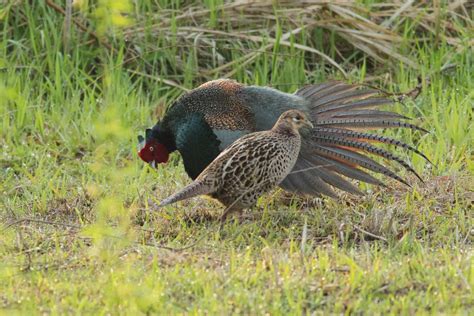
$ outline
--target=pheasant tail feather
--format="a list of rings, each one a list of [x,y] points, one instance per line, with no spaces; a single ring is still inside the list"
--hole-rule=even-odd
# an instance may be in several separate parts
[[[358,193],[356,188],[337,174],[375,184],[382,185],[380,181],[361,169],[383,174],[409,186],[407,181],[386,166],[370,158],[373,155],[382,157],[386,161],[393,161],[398,163],[421,180],[421,178],[411,166],[399,157],[385,149],[379,148],[369,142],[375,142],[387,144],[414,152],[429,161],[425,155],[415,148],[400,141],[383,136],[366,132],[360,130],[370,130],[390,128],[406,128],[423,132],[427,131],[413,124],[406,122],[410,118],[393,112],[379,110],[378,107],[393,103],[393,101],[380,95],[378,91],[370,89],[360,89],[356,86],[338,82],[330,82],[322,84],[306,86],[295,93],[309,101],[309,110],[315,127],[310,134],[306,137],[293,173],[286,178],[281,185],[285,189],[299,193],[308,193],[308,186],[318,192],[309,192],[313,194],[321,193],[328,195],[331,186],[353,193]],[[297,170],[306,170],[303,173]]]
[[[181,190],[173,194],[162,201],[159,207],[162,207],[180,201],[194,197],[200,195],[205,195],[213,192],[213,187],[209,183],[204,180],[196,180],[185,187]]]

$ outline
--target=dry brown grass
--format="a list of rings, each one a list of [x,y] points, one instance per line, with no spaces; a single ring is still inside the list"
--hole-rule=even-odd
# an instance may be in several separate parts
[[[147,24],[138,23],[128,28],[125,32],[126,39],[135,45],[139,52],[135,57],[145,58],[149,54],[161,50],[167,46],[176,47],[177,67],[184,67],[184,56],[194,48],[201,67],[199,73],[205,81],[216,76],[229,77],[235,74],[234,65],[247,65],[258,56],[272,50],[275,45],[288,46],[305,52],[309,63],[322,59],[339,70],[343,77],[347,75],[343,61],[356,52],[362,52],[373,66],[380,64],[396,65],[400,62],[411,68],[419,68],[417,61],[405,53],[413,45],[434,38],[435,45],[441,41],[446,42],[460,50],[466,45],[460,39],[468,35],[465,30],[474,26],[470,16],[469,1],[454,1],[443,11],[427,2],[384,3],[374,4],[370,10],[352,1],[339,2],[327,1],[300,1],[297,7],[293,1],[280,1],[277,10],[272,1],[238,1],[215,8],[218,18],[214,21],[209,21],[210,10],[195,4],[189,5],[184,11],[164,10],[149,13]],[[316,42],[316,37],[294,42],[289,38],[303,34],[313,34],[317,30],[321,31],[323,43]],[[406,39],[404,32],[416,33],[416,42]],[[146,39],[151,37],[161,38],[160,46]],[[241,57],[237,59],[233,58],[232,50],[241,51]],[[335,53],[329,50],[335,47]],[[469,42],[474,45],[472,37]]]

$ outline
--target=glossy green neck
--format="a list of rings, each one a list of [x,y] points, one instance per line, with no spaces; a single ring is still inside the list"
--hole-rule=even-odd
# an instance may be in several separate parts
[[[205,121],[202,114],[194,113],[185,116],[178,121],[174,130],[176,146],[182,157],[187,174],[193,179],[194,179],[209,165],[220,152],[219,147],[220,142],[209,126]]]

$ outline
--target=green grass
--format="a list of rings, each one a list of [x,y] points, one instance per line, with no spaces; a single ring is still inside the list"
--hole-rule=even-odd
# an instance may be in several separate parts
[[[195,26],[191,20],[176,18],[185,11],[180,1],[141,2],[139,7],[124,8],[133,12],[130,19],[149,26],[156,22],[151,13],[174,17],[169,21],[172,37],[146,29],[133,40],[143,53],[140,58],[130,57],[129,45],[118,28],[110,38],[114,52],[89,41],[89,37],[72,25],[68,48],[65,52],[62,16],[41,2],[9,4],[0,13],[0,84],[1,158],[0,305],[4,312],[70,314],[206,313],[279,314],[341,313],[396,314],[471,314],[474,309],[473,209],[474,157],[473,136],[474,64],[469,42],[472,31],[460,20],[451,21],[460,28],[458,47],[443,39],[414,31],[418,19],[406,20],[395,28],[403,37],[399,52],[420,64],[417,70],[402,63],[382,64],[354,47],[343,48],[337,33],[319,29],[289,36],[290,46],[270,43],[267,37],[278,38],[286,33],[290,24],[277,7],[272,9],[279,22],[272,34],[258,33],[263,42],[234,39],[222,45],[216,38],[217,51],[204,56],[202,47],[185,46],[177,30],[186,25]],[[336,60],[347,73],[349,82],[367,82],[388,91],[403,92],[416,86],[418,76],[431,78],[430,84],[424,81],[420,97],[396,105],[396,110],[413,118],[432,133],[423,135],[409,131],[386,131],[416,145],[435,163],[433,167],[414,155],[406,154],[426,180],[425,185],[411,178],[413,189],[389,181],[386,189],[360,185],[368,194],[363,197],[342,196],[341,200],[291,200],[279,190],[259,200],[259,210],[227,223],[222,234],[218,234],[218,219],[222,207],[199,197],[156,212],[149,209],[148,199],[160,200],[189,182],[177,155],[155,171],[144,165],[136,156],[136,135],[152,124],[184,89],[224,75],[246,83],[274,86],[289,92],[306,83],[343,77],[329,62],[294,46],[298,44],[314,47]],[[202,28],[230,31],[243,26],[220,22],[227,11],[221,10],[222,1],[204,1],[205,14]],[[83,14],[102,32],[121,22],[101,17],[92,9]],[[223,69],[221,59],[241,61]],[[457,65],[444,73],[438,70],[448,62]]]

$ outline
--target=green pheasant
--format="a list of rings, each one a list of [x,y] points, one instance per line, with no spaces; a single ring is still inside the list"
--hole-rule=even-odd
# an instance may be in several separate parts
[[[284,189],[294,193],[318,196],[323,195],[336,196],[333,187],[356,194],[361,192],[348,179],[353,179],[382,186],[382,181],[372,176],[371,172],[382,174],[408,185],[407,181],[396,171],[387,166],[385,162],[393,161],[420,178],[410,165],[390,150],[378,147],[377,143],[386,144],[414,152],[428,160],[425,155],[412,146],[395,139],[371,133],[366,131],[383,128],[406,128],[423,132],[427,131],[408,122],[405,116],[393,112],[380,110],[377,107],[390,104],[394,101],[380,95],[379,91],[340,82],[328,82],[304,87],[293,94],[284,93],[272,88],[253,86],[246,86],[232,80],[222,79],[209,82],[183,95],[154,127],[146,130],[146,140],[141,138],[142,146],[138,154],[143,160],[153,165],[166,162],[170,152],[177,151],[182,155],[185,170],[193,180],[226,148],[238,138],[253,132],[268,130],[274,125],[280,115],[287,110],[296,109],[306,114],[315,127],[302,135],[301,149],[293,171],[279,185]],[[385,159],[379,163],[370,156],[379,156]]]
[[[288,110],[281,115],[271,130],[252,133],[244,136],[233,143],[226,149],[213,161],[204,170],[193,182],[181,190],[162,201],[160,207],[199,195],[208,195],[218,200],[227,207],[221,218],[223,222],[228,214],[252,207],[260,196],[280,184],[283,179],[289,174],[297,161],[301,145],[300,129],[305,127],[309,129],[314,126],[303,112],[296,110]]]

